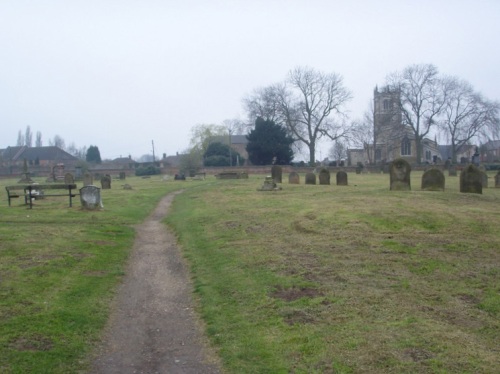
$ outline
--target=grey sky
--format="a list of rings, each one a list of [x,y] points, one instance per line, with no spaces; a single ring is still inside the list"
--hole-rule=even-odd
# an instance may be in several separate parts
[[[417,1],[346,1],[298,0],[278,1],[128,0],[0,0],[0,149],[16,143],[18,131],[30,126],[34,135],[39,130],[43,135],[44,145],[57,134],[68,144],[74,142],[77,147],[97,145],[104,159],[130,155],[137,157],[151,152],[151,139],[155,142],[156,155],[180,153],[188,147],[191,127],[197,124],[220,124],[226,119],[245,119],[241,99],[252,90],[283,80],[290,69],[299,66],[309,66],[328,73],[337,72],[354,95],[348,107],[351,119],[360,118],[369,105],[375,85],[383,85],[386,75],[415,63],[433,63],[444,73],[461,77],[490,99],[500,100],[500,21],[500,1],[421,0]]]

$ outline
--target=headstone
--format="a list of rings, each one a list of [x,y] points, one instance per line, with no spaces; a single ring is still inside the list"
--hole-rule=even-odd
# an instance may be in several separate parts
[[[125,180],[126,178],[126,173],[124,172],[120,172],[119,175],[119,179],[121,180]]]
[[[456,165],[450,165],[448,169],[448,175],[451,176],[457,176],[457,170]]]
[[[106,189],[111,189],[111,177],[108,175],[106,175],[101,178],[101,187],[103,190]]]
[[[346,172],[344,171],[338,171],[336,175],[336,183],[338,186],[341,185],[345,186],[348,185],[348,177]]]
[[[324,168],[322,168],[319,173],[319,184],[322,185],[330,185],[330,173],[328,169]]]
[[[495,177],[495,186],[496,188],[500,188],[500,171],[498,171]]]
[[[88,172],[85,172],[83,176],[83,184],[84,186],[93,185],[93,179],[92,175]]]
[[[465,193],[473,193],[482,194],[482,176],[481,171],[477,167],[472,164],[467,165],[462,171],[460,175],[460,192]]]
[[[282,183],[282,167],[278,165],[273,165],[271,169],[271,175],[275,183]]]
[[[80,189],[80,199],[82,208],[90,210],[95,210],[103,207],[100,192],[100,188],[96,186],[91,185],[87,185]]]
[[[444,191],[445,187],[445,179],[444,175],[442,171],[436,168],[432,168],[425,171],[422,176],[421,189],[425,191]]]
[[[291,172],[289,175],[289,184],[300,184],[300,175],[296,172]]]
[[[452,165],[451,163],[451,159],[447,159],[445,162],[444,167],[445,170],[449,170],[450,166]]]
[[[488,188],[488,181],[489,179],[487,173],[484,171],[483,171],[480,169],[482,177],[482,187],[484,188]]]
[[[184,174],[175,174],[174,179],[175,180],[186,180],[186,178]]]
[[[74,184],[74,178],[72,174],[70,173],[66,173],[64,177],[64,184]]]
[[[316,174],[312,173],[313,172],[308,172],[305,176],[305,184],[312,185],[316,185]]]
[[[260,191],[276,191],[281,190],[281,187],[278,187],[273,177],[271,176],[267,176],[265,179],[264,183],[259,190]]]
[[[390,165],[390,190],[399,191],[406,191],[411,190],[410,177],[411,167],[407,161],[403,159],[399,158],[394,160]]]

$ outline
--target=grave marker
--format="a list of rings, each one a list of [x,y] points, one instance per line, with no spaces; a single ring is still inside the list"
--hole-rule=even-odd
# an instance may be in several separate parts
[[[407,191],[411,190],[410,177],[411,167],[407,161],[400,158],[393,161],[390,165],[390,190],[401,191]]]
[[[348,177],[346,172],[344,171],[338,171],[336,175],[336,181],[337,185],[347,186],[348,184]]]
[[[444,175],[442,171],[436,168],[432,168],[425,171],[422,176],[421,189],[425,191],[444,191],[445,187],[445,179]]]
[[[482,194],[482,176],[481,172],[477,167],[472,164],[470,164],[463,169],[460,175],[460,192],[465,193],[473,193]]]

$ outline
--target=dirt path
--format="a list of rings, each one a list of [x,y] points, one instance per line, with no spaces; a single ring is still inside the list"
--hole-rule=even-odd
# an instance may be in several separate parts
[[[105,340],[92,368],[92,373],[169,373],[219,373],[220,369],[214,354],[207,348],[198,322],[194,314],[191,296],[191,284],[183,260],[177,247],[175,238],[161,221],[165,216],[176,193],[172,193],[163,198],[155,210],[137,229],[137,235],[123,284],[119,290],[115,307],[108,324]]]

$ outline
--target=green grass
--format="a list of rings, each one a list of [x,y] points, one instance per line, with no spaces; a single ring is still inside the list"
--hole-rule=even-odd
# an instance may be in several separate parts
[[[29,210],[15,200],[9,209],[5,196],[0,211],[0,373],[65,373],[85,370],[102,332],[116,286],[120,282],[134,238],[133,226],[144,219],[165,193],[181,188],[186,190],[176,198],[166,223],[174,229],[191,269],[198,311],[203,319],[212,344],[217,348],[227,373],[460,373],[495,372],[500,365],[498,346],[500,339],[500,216],[499,211],[500,189],[488,188],[480,195],[458,193],[458,178],[447,178],[445,192],[420,192],[420,173],[412,172],[412,192],[389,192],[388,174],[349,174],[349,186],[313,186],[284,184],[281,192],[257,192],[265,176],[253,176],[248,180],[189,182],[161,182],[157,179],[128,179],[134,190],[124,190],[113,180],[113,190],[103,190],[104,211],[82,212],[78,204],[69,209],[65,198],[48,198]],[[0,188],[14,181],[1,181]]]
[[[0,212],[0,373],[63,373],[76,372],[85,368],[95,344],[98,340],[108,316],[109,308],[115,287],[124,275],[124,267],[134,240],[133,225],[142,221],[153,209],[161,197],[168,192],[186,186],[182,183],[160,182],[158,177],[154,179],[129,178],[126,182],[134,186],[132,191],[122,189],[119,181],[113,181],[112,190],[101,190],[105,210],[97,211],[82,211],[78,199],[70,209],[66,197],[49,197],[41,201],[36,201],[32,211],[23,205],[23,199],[12,200],[12,206],[8,207],[5,191]],[[2,180],[0,186],[3,192],[5,185],[15,184],[16,180]]]
[[[500,338],[499,305],[500,279],[499,189],[485,189],[483,195],[459,194],[458,179],[448,178],[446,192],[422,192],[418,183],[421,173],[412,173],[413,192],[389,192],[387,175],[349,175],[349,186],[312,186],[283,184],[283,192],[256,192],[263,179],[253,178],[247,181],[219,181],[216,188],[209,187],[185,192],[175,200],[168,222],[175,229],[186,256],[192,265],[196,293],[209,336],[218,348],[227,371],[233,373],[323,373],[327,372],[360,373],[494,372],[500,365],[497,345]]]

